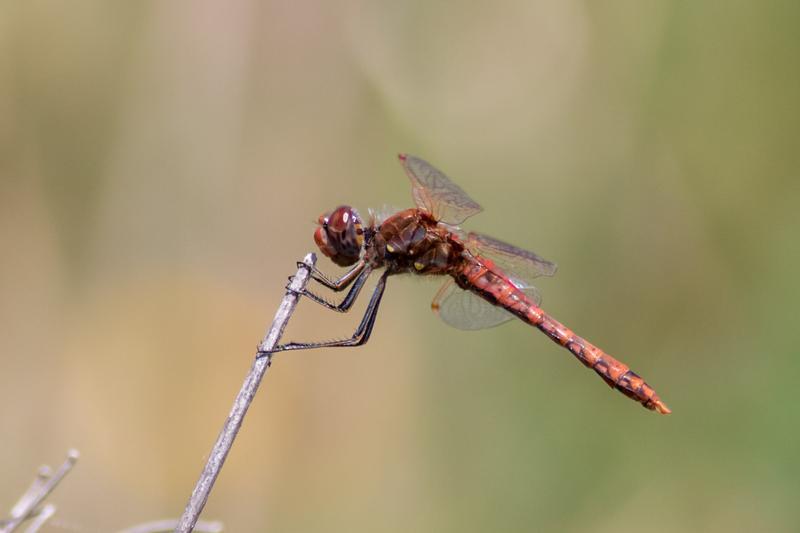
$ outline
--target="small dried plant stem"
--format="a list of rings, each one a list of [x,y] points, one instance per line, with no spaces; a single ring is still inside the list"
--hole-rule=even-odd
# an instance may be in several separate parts
[[[55,513],[57,509],[55,505],[49,503],[37,510],[38,514],[32,515],[30,523],[24,533],[37,533],[44,525]]]
[[[0,533],[10,533],[14,531],[27,519],[38,512],[38,507],[74,466],[79,456],[79,452],[73,449],[68,452],[66,460],[54,473],[47,467],[42,467],[30,487],[15,505],[11,512],[11,518],[0,526]],[[45,510],[46,520],[55,512],[54,508],[50,510]]]
[[[119,533],[168,533],[175,530],[179,520],[173,519],[163,519],[149,522],[137,525],[118,532]],[[193,529],[195,533],[221,533],[224,529],[222,522],[213,521],[213,522],[198,520]]]
[[[266,357],[256,358],[235,400],[232,408],[213,447],[203,470],[183,514],[179,520],[175,532],[187,533],[192,531],[200,515],[243,421],[245,415],[254,397],[260,383],[271,363],[271,355]],[[268,351],[276,346],[296,306],[298,299],[298,292],[304,289],[310,277],[310,272],[316,262],[316,254],[308,253],[289,285],[271,326],[259,346],[259,351]]]

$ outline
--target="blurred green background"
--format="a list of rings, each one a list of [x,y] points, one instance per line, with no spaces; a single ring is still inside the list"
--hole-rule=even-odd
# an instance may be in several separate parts
[[[800,438],[798,312],[800,121],[800,2],[523,1],[460,5],[423,2],[233,2],[3,2],[0,11],[0,507],[11,506],[41,462],[59,463],[69,446],[81,450],[82,460],[53,496],[61,530],[106,531],[181,512],[297,261],[313,247],[314,219],[342,202],[360,207],[411,206],[410,188],[395,158],[400,150],[421,156],[445,171],[486,208],[466,225],[536,251],[561,265],[557,277],[540,282],[546,310],[644,375],[675,412],[668,418],[651,413],[615,392],[538,332],[520,323],[476,333],[449,329],[428,310],[437,282],[407,278],[391,279],[372,341],[362,349],[317,351],[278,356],[260,391],[202,517],[222,520],[230,531],[381,531],[478,532],[493,531],[800,531]],[[287,330],[286,340],[324,339],[351,332],[359,317],[330,314],[304,301]],[[322,257],[320,268],[337,271]]]

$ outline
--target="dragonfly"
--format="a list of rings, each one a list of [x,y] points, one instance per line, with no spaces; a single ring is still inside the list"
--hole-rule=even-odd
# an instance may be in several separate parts
[[[482,211],[482,207],[442,172],[420,158],[401,153],[398,158],[411,182],[415,206],[384,217],[371,212],[368,220],[364,221],[355,208],[344,204],[318,217],[314,239],[321,252],[339,266],[349,268],[341,277],[333,278],[304,263],[312,279],[334,292],[349,290],[338,305],[307,289],[296,293],[332,310],[345,313],[351,309],[370,275],[383,268],[362,319],[351,337],[321,342],[293,342],[280,345],[258,356],[284,351],[331,347],[351,347],[365,344],[371,336],[388,277],[405,273],[446,278],[431,304],[433,310],[448,325],[467,331],[492,327],[516,318],[538,329],[599,375],[609,386],[653,411],[663,414],[671,412],[652,387],[626,365],[575,333],[541,309],[541,297],[532,282],[538,277],[555,275],[556,265],[534,253],[480,233],[463,231],[460,226],[468,218]]]

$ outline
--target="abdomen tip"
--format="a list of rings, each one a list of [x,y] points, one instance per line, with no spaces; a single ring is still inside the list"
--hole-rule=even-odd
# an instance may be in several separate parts
[[[664,415],[671,414],[671,411],[672,412],[664,402],[659,399],[654,402],[654,409],[661,414],[666,414]]]

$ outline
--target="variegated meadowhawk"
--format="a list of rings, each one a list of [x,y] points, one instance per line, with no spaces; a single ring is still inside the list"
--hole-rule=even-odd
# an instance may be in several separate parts
[[[311,278],[330,289],[337,292],[350,288],[340,304],[335,304],[305,289],[301,294],[333,311],[346,312],[351,308],[370,274],[379,269],[383,269],[364,316],[351,338],[322,342],[290,343],[278,346],[272,352],[328,347],[357,346],[366,343],[372,331],[388,276],[405,273],[448,277],[434,298],[432,308],[446,323],[457,328],[471,330],[494,326],[516,317],[540,330],[600,376],[607,384],[650,409],[666,415],[671,411],[648,384],[627,366],[571,331],[540,308],[540,296],[530,281],[540,276],[552,276],[557,266],[535,254],[482,234],[462,231],[458,226],[483,209],[444,174],[423,160],[410,155],[400,154],[399,159],[412,183],[412,193],[416,206],[378,220],[373,214],[366,225],[354,207],[343,205],[320,217],[314,238],[321,251],[337,265],[350,268],[341,278],[332,279],[313,268]]]

